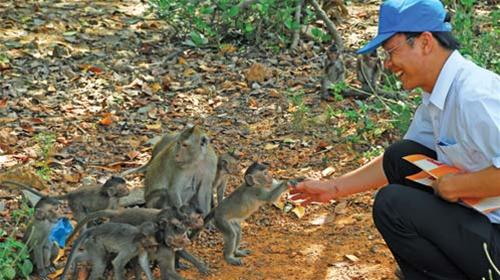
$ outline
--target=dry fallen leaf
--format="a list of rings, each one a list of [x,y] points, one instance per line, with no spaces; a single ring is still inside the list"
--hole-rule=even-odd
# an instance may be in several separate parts
[[[151,88],[152,93],[156,93],[155,94],[161,90],[163,88],[161,84],[159,83],[153,83],[150,88]]]
[[[225,44],[221,46],[220,49],[219,48],[221,54],[226,54],[233,53],[237,51],[237,48],[233,45],[229,44]]]
[[[350,254],[346,254],[348,255],[345,255],[345,259],[346,258],[350,261],[355,262],[359,261],[359,258],[354,255]]]
[[[254,109],[255,110],[259,108],[257,101],[253,98],[249,98],[248,102],[248,106],[250,109]]]
[[[248,82],[256,82],[261,83],[271,76],[271,71],[265,66],[259,63],[255,63],[247,70],[246,74],[246,78]]]
[[[326,169],[322,170],[321,175],[322,173],[322,177],[328,177],[332,175],[335,171],[335,168],[331,167],[327,167]]]
[[[299,219],[303,217],[305,214],[305,208],[303,206],[297,205],[297,207],[296,205],[292,211]]]
[[[160,122],[157,123],[149,125],[146,125],[146,128],[149,130],[157,131],[161,131],[162,126]]]
[[[279,201],[276,201],[272,204],[276,207],[281,210],[283,210],[285,206],[285,202],[281,200],[277,200]]]
[[[313,218],[310,222],[310,224],[319,226],[320,225],[328,224],[334,220],[334,215],[324,213]]]
[[[112,124],[113,122],[113,115],[110,113],[106,113],[102,116],[104,117],[99,121],[99,124],[106,126],[108,126]]]
[[[279,147],[279,144],[269,143],[267,143],[264,147],[265,150],[271,150]]]
[[[139,154],[140,156],[140,153],[136,151],[133,150],[127,153],[127,157],[132,160],[136,158]]]

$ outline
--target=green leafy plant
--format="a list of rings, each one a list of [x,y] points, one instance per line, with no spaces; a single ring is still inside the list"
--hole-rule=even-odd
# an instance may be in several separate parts
[[[453,7],[455,11],[453,22],[454,31],[461,45],[461,52],[467,57],[471,59],[479,65],[498,73],[500,72],[500,53],[498,50],[498,43],[500,40],[500,29],[498,23],[500,19],[500,11],[497,9],[492,11],[488,14],[479,15],[476,11],[476,6],[478,2],[473,0],[459,0],[455,1],[450,1],[449,5]]]
[[[294,129],[300,131],[304,130],[304,129],[307,124],[307,115],[310,110],[308,106],[304,102],[304,93],[302,90],[297,92],[292,92],[288,94],[288,98],[293,106],[291,110],[292,118],[292,125]]]
[[[4,240],[0,242],[0,280],[6,280],[23,278],[28,279],[33,270],[33,265],[29,255],[28,249],[26,245],[15,238],[19,224],[26,224],[29,219],[33,214],[33,209],[29,207],[24,200],[20,209],[12,211],[12,217],[15,221],[14,231],[9,234],[0,228],[0,237]]]
[[[278,45],[282,48],[286,44],[290,42],[294,31],[298,30],[304,25],[315,24],[316,16],[307,5],[305,9],[305,14],[302,18],[302,22],[297,22],[294,16],[297,5],[300,0],[261,0],[241,8],[241,0],[220,0],[216,1],[210,0],[202,1],[180,0],[149,0],[150,8],[160,18],[164,20],[176,30],[178,35],[182,37],[188,37],[186,44],[198,47],[211,44],[220,44],[225,38],[238,36],[254,43],[263,43],[267,46],[272,47]],[[314,38],[320,42],[331,42],[331,36],[315,26],[311,31]]]
[[[35,139],[39,148],[39,153],[41,160],[36,163],[36,165],[38,168],[37,173],[41,178],[45,180],[49,180],[51,171],[48,161],[53,149],[56,138],[54,134],[48,133],[42,133],[36,134]]]

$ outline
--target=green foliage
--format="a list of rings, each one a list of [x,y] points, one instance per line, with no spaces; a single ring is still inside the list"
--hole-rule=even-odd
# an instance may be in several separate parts
[[[24,201],[19,209],[12,211],[12,218],[14,218],[16,224],[14,231],[9,235],[4,230],[0,229],[0,236],[3,240],[0,244],[0,280],[17,279],[21,278],[28,279],[33,270],[33,265],[30,258],[27,246],[21,242],[16,240],[15,236],[19,224],[26,224],[30,217],[33,213],[33,209],[28,207],[27,203]]]
[[[7,64],[10,62],[9,57],[8,58],[7,54],[0,52],[0,63]]]
[[[306,127],[307,123],[307,115],[310,110],[308,106],[304,102],[304,91],[299,91],[297,92],[289,92],[288,98],[293,106],[291,110],[292,116],[292,125],[295,130],[302,131]]]
[[[341,101],[344,99],[342,95],[342,92],[349,87],[348,86],[344,81],[340,81],[342,82],[335,83],[330,85],[330,91],[331,93],[334,97],[334,101],[339,102],[337,101]]]
[[[210,0],[201,1],[183,0],[149,0],[151,9],[160,18],[164,20],[176,30],[178,34],[190,38],[184,43],[198,47],[209,44],[220,44],[228,36],[238,35],[243,37],[247,40],[255,42],[260,41],[261,37],[265,37],[265,43],[270,47],[278,45],[282,46],[290,41],[294,30],[301,29],[301,23],[295,21],[294,14],[298,0],[260,0],[244,9],[240,9],[240,0],[220,0],[216,1]],[[320,29],[315,28],[310,31],[319,42],[331,41],[331,36]],[[315,22],[315,15],[308,7],[302,21],[304,25]]]
[[[500,34],[500,29],[499,25],[500,19],[500,12],[497,8],[488,14],[481,15],[477,13],[477,1],[471,0],[458,0],[449,4],[455,9],[455,14],[453,18],[453,23],[454,31],[461,45],[461,53],[471,59],[479,65],[500,74],[500,54],[499,50]]]
[[[36,165],[38,168],[37,173],[41,178],[45,180],[49,180],[51,171],[50,167],[48,164],[48,160],[51,152],[52,152],[56,138],[54,134],[42,132],[36,135],[35,138],[39,148],[39,152],[41,160],[36,163]]]

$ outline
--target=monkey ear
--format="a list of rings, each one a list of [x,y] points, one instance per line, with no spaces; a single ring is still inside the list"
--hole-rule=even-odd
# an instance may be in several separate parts
[[[253,175],[249,174],[248,174],[246,175],[245,175],[244,179],[247,186],[251,186],[255,185],[255,179]]]
[[[189,137],[194,131],[196,127],[195,125],[187,125],[185,129],[181,132],[180,137],[181,139],[185,139]]]

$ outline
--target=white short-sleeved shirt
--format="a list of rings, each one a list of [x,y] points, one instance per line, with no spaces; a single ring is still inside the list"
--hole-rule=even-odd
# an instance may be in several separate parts
[[[474,172],[493,166],[500,169],[500,76],[476,65],[472,62],[462,57],[458,51],[454,51],[447,60],[441,71],[431,94],[423,92],[422,104],[418,107],[408,131],[404,138],[418,142],[437,152],[438,160],[447,164],[455,166],[468,172]],[[500,223],[500,210],[487,214],[489,220],[495,223]]]

